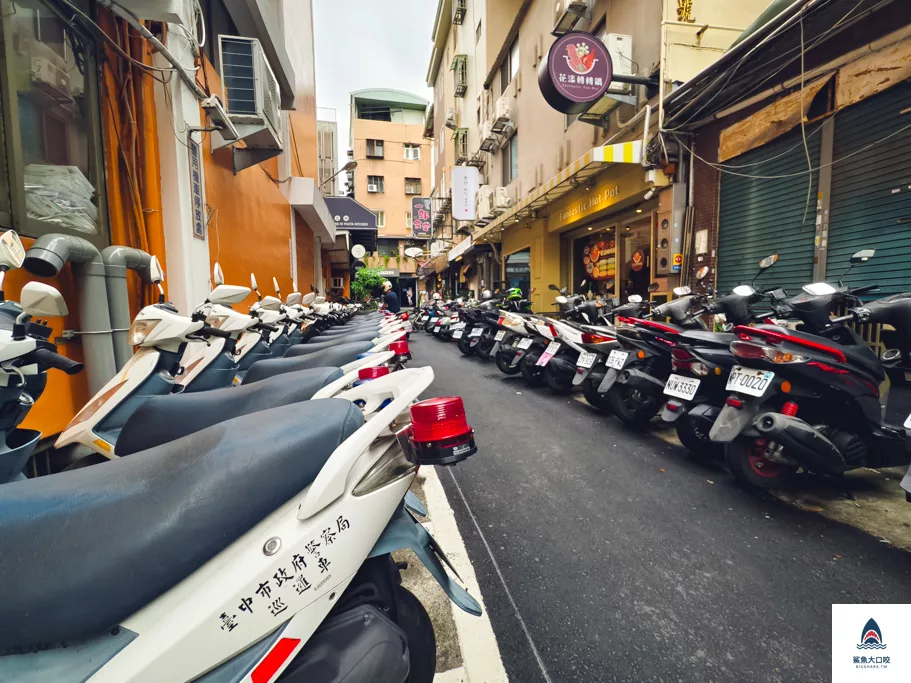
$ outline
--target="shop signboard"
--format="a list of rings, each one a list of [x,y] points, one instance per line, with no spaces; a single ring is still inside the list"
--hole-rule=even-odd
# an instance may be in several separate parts
[[[546,59],[542,61],[538,73],[539,87],[544,98],[552,108],[566,114],[578,114],[585,111],[605,94],[610,84],[613,74],[611,56],[601,40],[589,33],[573,31],[559,37],[552,45]]]
[[[455,166],[452,170],[452,217],[457,220],[476,220],[476,204],[479,185],[479,168],[471,166]]]
[[[412,197],[411,202],[412,228],[412,237],[416,239],[429,239],[432,234],[432,219],[431,198],[427,197]]]

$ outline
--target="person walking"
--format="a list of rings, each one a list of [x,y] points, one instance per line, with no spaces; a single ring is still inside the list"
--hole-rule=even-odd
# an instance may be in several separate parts
[[[400,303],[398,297],[393,290],[393,286],[391,282],[387,280],[383,284],[384,295],[383,300],[383,304],[386,309],[392,313],[399,313],[401,309]]]

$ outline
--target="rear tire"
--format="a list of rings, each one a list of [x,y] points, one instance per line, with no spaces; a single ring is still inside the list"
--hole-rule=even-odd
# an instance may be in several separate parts
[[[721,459],[724,455],[724,445],[710,440],[708,434],[703,434],[687,413],[674,422],[677,435],[683,446],[698,459],[708,461]]]
[[[796,473],[797,467],[764,459],[763,454],[767,440],[762,438],[745,436],[739,437],[726,445],[725,450],[725,459],[730,470],[735,479],[745,488],[753,490],[764,490],[780,488],[784,487],[791,483]]]
[[[544,368],[544,378],[549,388],[555,393],[564,395],[571,393],[573,387],[572,383],[573,377],[566,378],[549,364]]]
[[[500,371],[506,375],[512,376],[517,374],[521,371],[520,364],[510,367],[511,359],[508,359],[504,353],[498,351],[495,359],[497,367]]]
[[[607,400],[613,414],[627,426],[636,429],[642,429],[661,410],[663,402],[659,399],[663,396],[655,393],[637,390],[622,384],[615,384],[607,394]]]
[[[432,683],[435,675],[436,665],[436,644],[434,628],[426,610],[420,601],[410,592],[406,588],[396,587],[398,626],[405,632],[408,643],[410,662],[410,673],[406,683]]]
[[[524,380],[529,386],[536,387],[542,387],[545,383],[543,369],[533,364],[528,362],[528,356],[523,356],[519,363],[520,371]]]
[[[601,383],[601,379],[597,379],[597,383],[590,377],[583,381],[582,386],[583,394],[586,400],[589,404],[600,412],[606,414],[613,414],[609,402],[607,398],[607,394],[601,394],[597,392],[598,387]]]
[[[465,356],[473,355],[475,350],[470,345],[470,339],[467,334],[468,330],[467,329],[463,331],[463,336],[457,340],[458,347],[462,354],[467,355]]]

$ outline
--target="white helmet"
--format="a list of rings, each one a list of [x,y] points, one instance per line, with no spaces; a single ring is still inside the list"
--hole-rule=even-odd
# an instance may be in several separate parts
[[[437,292],[436,291],[433,295],[433,299],[435,300],[439,300],[441,299],[441,295]]]
[[[391,290],[393,286],[391,282],[387,280],[383,282],[383,290],[387,292]]]

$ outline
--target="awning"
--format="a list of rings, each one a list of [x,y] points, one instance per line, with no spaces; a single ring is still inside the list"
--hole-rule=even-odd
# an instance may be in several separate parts
[[[319,191],[315,179],[304,177],[290,177],[289,182],[282,184],[282,190],[291,205],[306,222],[316,236],[325,241],[334,241],[336,237],[336,225],[327,205],[327,201]]]
[[[358,244],[363,245],[368,254],[376,251],[376,242],[377,226],[376,215],[366,207],[350,197],[327,197],[325,201],[336,225],[337,230],[344,230],[351,234],[351,245]]]
[[[484,228],[474,233],[473,238],[474,243],[499,235],[505,227],[533,215],[537,209],[542,208],[566,194],[593,176],[603,171],[610,165],[622,163],[641,164],[643,143],[640,139],[636,141],[596,147],[577,159],[546,183],[524,197],[510,210],[501,215]]]
[[[448,252],[447,259],[448,261],[452,261],[465,254],[471,249],[473,242],[472,237],[469,236]]]

